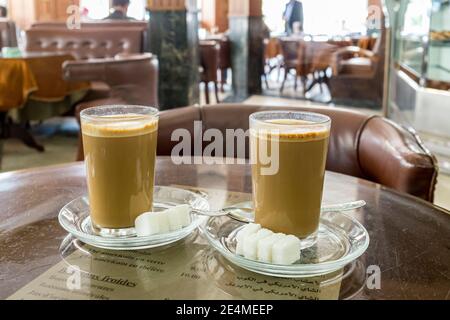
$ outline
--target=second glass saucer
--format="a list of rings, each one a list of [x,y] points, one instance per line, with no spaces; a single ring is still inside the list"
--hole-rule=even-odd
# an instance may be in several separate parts
[[[369,236],[367,231],[356,219],[341,212],[322,213],[321,222],[317,237],[317,242],[312,246],[301,251],[301,259],[292,265],[279,265],[250,260],[242,256],[236,254],[237,236],[238,232],[244,227],[244,224],[231,219],[227,217],[210,218],[206,224],[201,226],[201,228],[211,245],[225,257],[229,261],[245,269],[261,274],[269,276],[288,278],[299,278],[316,276],[331,273],[344,267],[358,258],[365,252],[369,245]]]

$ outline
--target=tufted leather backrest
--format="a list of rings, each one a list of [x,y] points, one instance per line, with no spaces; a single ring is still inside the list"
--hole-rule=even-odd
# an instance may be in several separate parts
[[[66,28],[42,27],[30,29],[26,31],[26,51],[36,52],[63,52],[72,54],[78,60],[101,58],[111,58],[118,54],[131,54],[143,52],[144,46],[141,27],[129,27],[125,28],[117,27],[93,28],[86,28],[78,30],[70,30]]]
[[[80,23],[80,29],[93,28],[106,28],[110,27],[117,28],[117,27],[124,28],[129,28],[127,27],[136,28],[141,28],[144,32],[148,27],[148,22],[144,21],[122,20],[98,20],[96,21],[88,21]],[[31,25],[30,29],[46,29],[50,28],[61,29],[67,29],[67,25],[66,22],[36,22]]]
[[[167,111],[161,113],[158,145],[158,155],[171,155],[172,148],[179,143],[171,141],[172,132],[176,129],[183,128],[191,132],[192,136],[195,131],[194,121],[201,121],[201,130],[218,129],[224,133],[226,129],[249,129],[249,115],[258,111],[278,109],[317,112],[329,116],[332,120],[332,125],[328,158],[327,163],[327,170],[333,171],[369,180],[394,189],[411,194],[429,201],[433,200],[437,174],[437,169],[435,159],[412,133],[382,117],[366,115],[362,113],[342,108],[318,107],[294,107],[258,106],[229,104],[223,104],[215,106],[199,107],[189,107]],[[246,156],[248,159],[248,140],[247,138]],[[226,146],[224,146],[223,154],[226,154]],[[201,138],[201,133],[197,132],[197,136]],[[203,142],[203,147],[208,144]],[[194,145],[192,141],[192,151]]]

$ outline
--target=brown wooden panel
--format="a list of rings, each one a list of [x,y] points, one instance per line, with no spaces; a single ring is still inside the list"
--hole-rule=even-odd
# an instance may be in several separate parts
[[[229,7],[229,12],[230,16],[261,16],[262,14],[262,0],[230,0]]]
[[[184,10],[188,7],[187,6],[186,0],[148,0],[148,8],[153,11],[158,11],[177,10]]]

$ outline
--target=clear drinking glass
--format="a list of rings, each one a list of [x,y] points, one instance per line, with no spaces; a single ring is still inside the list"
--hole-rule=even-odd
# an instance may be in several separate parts
[[[326,162],[331,124],[330,118],[324,115],[305,112],[281,111],[257,112],[250,116],[250,130],[253,194],[256,222],[275,232],[295,235],[301,239],[303,247],[308,247],[314,244],[319,225]]]
[[[81,112],[81,123],[87,175],[91,219],[93,228],[100,234],[106,236],[128,236],[134,234],[134,223],[136,218],[143,213],[152,210],[158,128],[158,110],[154,108],[141,106],[119,106],[104,106],[87,109]]]

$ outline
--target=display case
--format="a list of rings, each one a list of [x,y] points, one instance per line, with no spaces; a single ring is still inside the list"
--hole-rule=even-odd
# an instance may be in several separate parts
[[[450,0],[405,0],[400,2],[398,25],[396,34],[395,59],[396,66],[407,74],[420,85],[424,87],[446,90],[450,90]]]
[[[438,158],[441,172],[450,174],[450,126],[448,121],[450,114],[450,0],[390,0],[385,2],[390,6],[391,21],[393,25],[392,49],[390,63],[388,105],[387,116],[402,125],[412,128],[417,131],[427,147]]]

